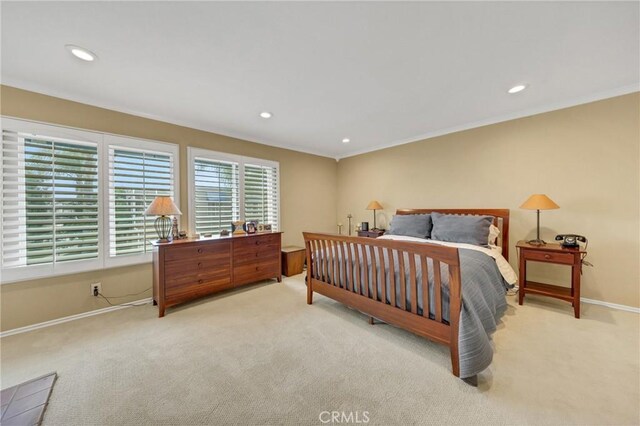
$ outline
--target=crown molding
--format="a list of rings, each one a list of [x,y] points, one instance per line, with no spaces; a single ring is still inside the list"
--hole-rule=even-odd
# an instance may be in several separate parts
[[[176,120],[169,117],[142,112],[126,108],[115,107],[107,103],[97,102],[87,97],[70,94],[64,91],[52,90],[33,83],[28,83],[14,78],[2,78],[2,84],[20,89],[114,111],[166,123],[190,128],[272,147],[339,160],[380,150],[458,132],[558,110],[624,95],[640,91],[640,83],[633,84],[564,101],[545,104],[540,106],[447,128],[441,129],[404,139],[394,141],[359,150],[350,151],[345,154],[335,156],[315,150],[305,149],[268,140],[258,140],[245,134],[212,127],[208,124],[187,120]]]
[[[38,84],[24,82],[18,79],[10,78],[2,78],[1,84],[19,89],[74,102],[88,105],[134,116],[170,124],[202,131],[258,144],[322,157],[335,159],[335,157],[318,151],[295,147],[280,143],[268,140],[258,140],[243,133],[230,131],[213,127],[207,124],[188,120],[176,120],[172,118],[148,113],[126,108],[117,107],[105,102],[98,102],[88,97],[71,94],[67,92],[44,87]]]
[[[640,91],[640,83],[638,83],[572,99],[566,101],[551,103],[540,106],[482,120],[448,128],[434,131],[413,137],[392,142],[378,145],[374,147],[353,151],[336,158],[338,160],[397,146],[458,132],[526,117],[571,107],[628,94]]]

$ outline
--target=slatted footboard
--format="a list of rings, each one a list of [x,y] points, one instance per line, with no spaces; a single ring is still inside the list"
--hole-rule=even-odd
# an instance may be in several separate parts
[[[450,347],[453,375],[460,377],[458,341],[461,300],[460,264],[457,248],[426,244],[316,233],[304,233],[307,262],[307,303],[312,304],[314,291],[336,300],[361,312],[429,339]],[[449,322],[443,320],[443,309],[445,296],[449,304]],[[443,280],[442,269],[448,274],[448,280]]]

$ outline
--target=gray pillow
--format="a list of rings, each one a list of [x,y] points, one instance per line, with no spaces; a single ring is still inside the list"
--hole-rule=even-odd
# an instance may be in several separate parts
[[[388,234],[393,235],[398,235],[415,237],[420,238],[428,238],[431,230],[432,221],[431,220],[431,215],[427,214],[419,214],[415,215],[397,215],[393,216]]]
[[[456,215],[451,215],[432,212],[433,228],[431,234],[431,238],[435,240],[459,243],[464,243],[482,246],[487,246],[490,226],[493,222],[494,218],[492,216]]]

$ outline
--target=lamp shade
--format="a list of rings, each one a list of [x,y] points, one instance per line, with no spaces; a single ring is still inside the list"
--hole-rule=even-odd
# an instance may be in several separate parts
[[[176,215],[180,215],[182,214],[178,207],[174,203],[171,197],[165,196],[157,196],[154,200],[145,211],[145,215],[155,215],[159,216]]]
[[[544,194],[533,194],[519,207],[523,209],[536,210],[543,210],[558,209],[559,207],[557,204]]]
[[[383,208],[383,207],[378,201],[374,200],[370,202],[366,208],[368,210],[382,210]]]

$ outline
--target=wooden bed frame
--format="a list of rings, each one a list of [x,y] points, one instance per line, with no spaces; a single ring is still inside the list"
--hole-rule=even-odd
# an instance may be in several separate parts
[[[460,262],[457,248],[428,244],[328,234],[304,232],[307,263],[307,303],[312,305],[314,292],[318,293],[347,305],[369,316],[373,325],[373,317],[439,343],[446,345],[450,348],[452,371],[455,376],[460,377],[458,341],[461,295]],[[490,215],[495,217],[494,223],[501,231],[500,245],[504,256],[508,261],[509,239],[509,209],[398,209],[396,215],[423,214],[434,212],[464,215]],[[380,295],[377,290],[377,281],[385,279],[376,273],[369,273],[365,264],[361,265],[359,256],[352,256],[352,251],[367,254],[372,262],[372,271],[376,271],[375,252],[381,260],[385,251],[391,260],[394,251],[399,261],[400,279],[391,278],[390,304],[386,302],[386,285],[380,285]],[[448,265],[450,305],[450,320],[447,324],[442,318],[441,263]],[[417,279],[416,266],[419,260],[422,272],[428,271],[428,257],[433,263],[435,311],[433,320],[429,316],[428,274],[424,272],[419,283]],[[404,253],[408,254],[410,292],[409,296],[410,308],[406,303],[406,285],[399,285],[407,280]],[[419,285],[422,289],[422,307],[428,307],[419,315],[417,311],[417,291]],[[399,286],[400,307],[396,307],[396,290]],[[395,275],[394,264],[390,261],[391,277]],[[327,274],[341,278],[332,283]],[[353,284],[357,284],[358,291],[353,291]],[[346,288],[340,287],[339,283],[345,283]],[[369,281],[373,289],[369,293]],[[351,269],[346,265],[356,265]]]

